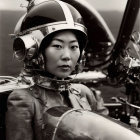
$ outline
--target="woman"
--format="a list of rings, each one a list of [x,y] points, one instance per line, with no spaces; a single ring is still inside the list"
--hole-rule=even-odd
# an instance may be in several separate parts
[[[86,33],[86,29],[83,24],[81,15],[79,13],[75,8],[70,5],[60,1],[56,0],[47,1],[47,0],[40,1],[42,2],[35,1],[29,4],[28,10],[26,14],[20,19],[16,27],[15,32],[14,49],[15,57],[20,60],[23,60],[24,64],[24,72],[22,75],[21,81],[28,84],[33,83],[27,88],[23,88],[13,91],[8,98],[8,108],[6,116],[6,126],[7,140],[42,140],[43,138],[42,133],[43,129],[42,128],[43,124],[42,115],[44,111],[52,107],[57,106],[66,106],[74,108],[79,108],[97,111],[103,114],[108,114],[107,109],[103,106],[103,102],[101,97],[96,94],[97,93],[93,94],[91,90],[84,85],[80,84],[73,84],[72,79],[68,77],[73,71],[77,71],[80,61],[81,63],[82,53],[86,44],[87,37]],[[29,74],[32,78],[32,80],[27,79]]]

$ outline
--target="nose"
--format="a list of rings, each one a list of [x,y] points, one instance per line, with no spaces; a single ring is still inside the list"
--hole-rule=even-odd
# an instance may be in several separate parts
[[[65,61],[69,61],[71,58],[71,54],[69,49],[67,48],[65,48],[65,50],[64,48],[61,56],[61,59]]]

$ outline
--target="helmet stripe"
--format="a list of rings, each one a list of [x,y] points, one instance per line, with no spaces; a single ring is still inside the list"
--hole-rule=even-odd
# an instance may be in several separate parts
[[[67,5],[63,2],[61,1],[57,1],[60,5],[64,12],[65,17],[68,24],[72,26],[74,26],[74,22],[73,17],[70,10]]]

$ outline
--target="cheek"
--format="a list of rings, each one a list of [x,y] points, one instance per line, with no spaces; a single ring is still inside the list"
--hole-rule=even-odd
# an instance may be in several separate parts
[[[50,69],[56,66],[57,64],[57,63],[59,56],[57,52],[56,54],[56,51],[54,49],[48,48],[45,50],[46,62],[46,68],[49,69]]]
[[[80,51],[81,50],[77,51],[74,53],[72,53],[72,58],[74,65],[76,65],[78,60],[80,56]]]

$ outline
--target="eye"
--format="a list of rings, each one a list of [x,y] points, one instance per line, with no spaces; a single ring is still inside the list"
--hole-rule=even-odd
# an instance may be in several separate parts
[[[75,50],[79,48],[79,46],[77,45],[72,45],[71,48],[73,50]]]
[[[61,49],[63,47],[60,45],[54,45],[52,46],[58,49]]]

